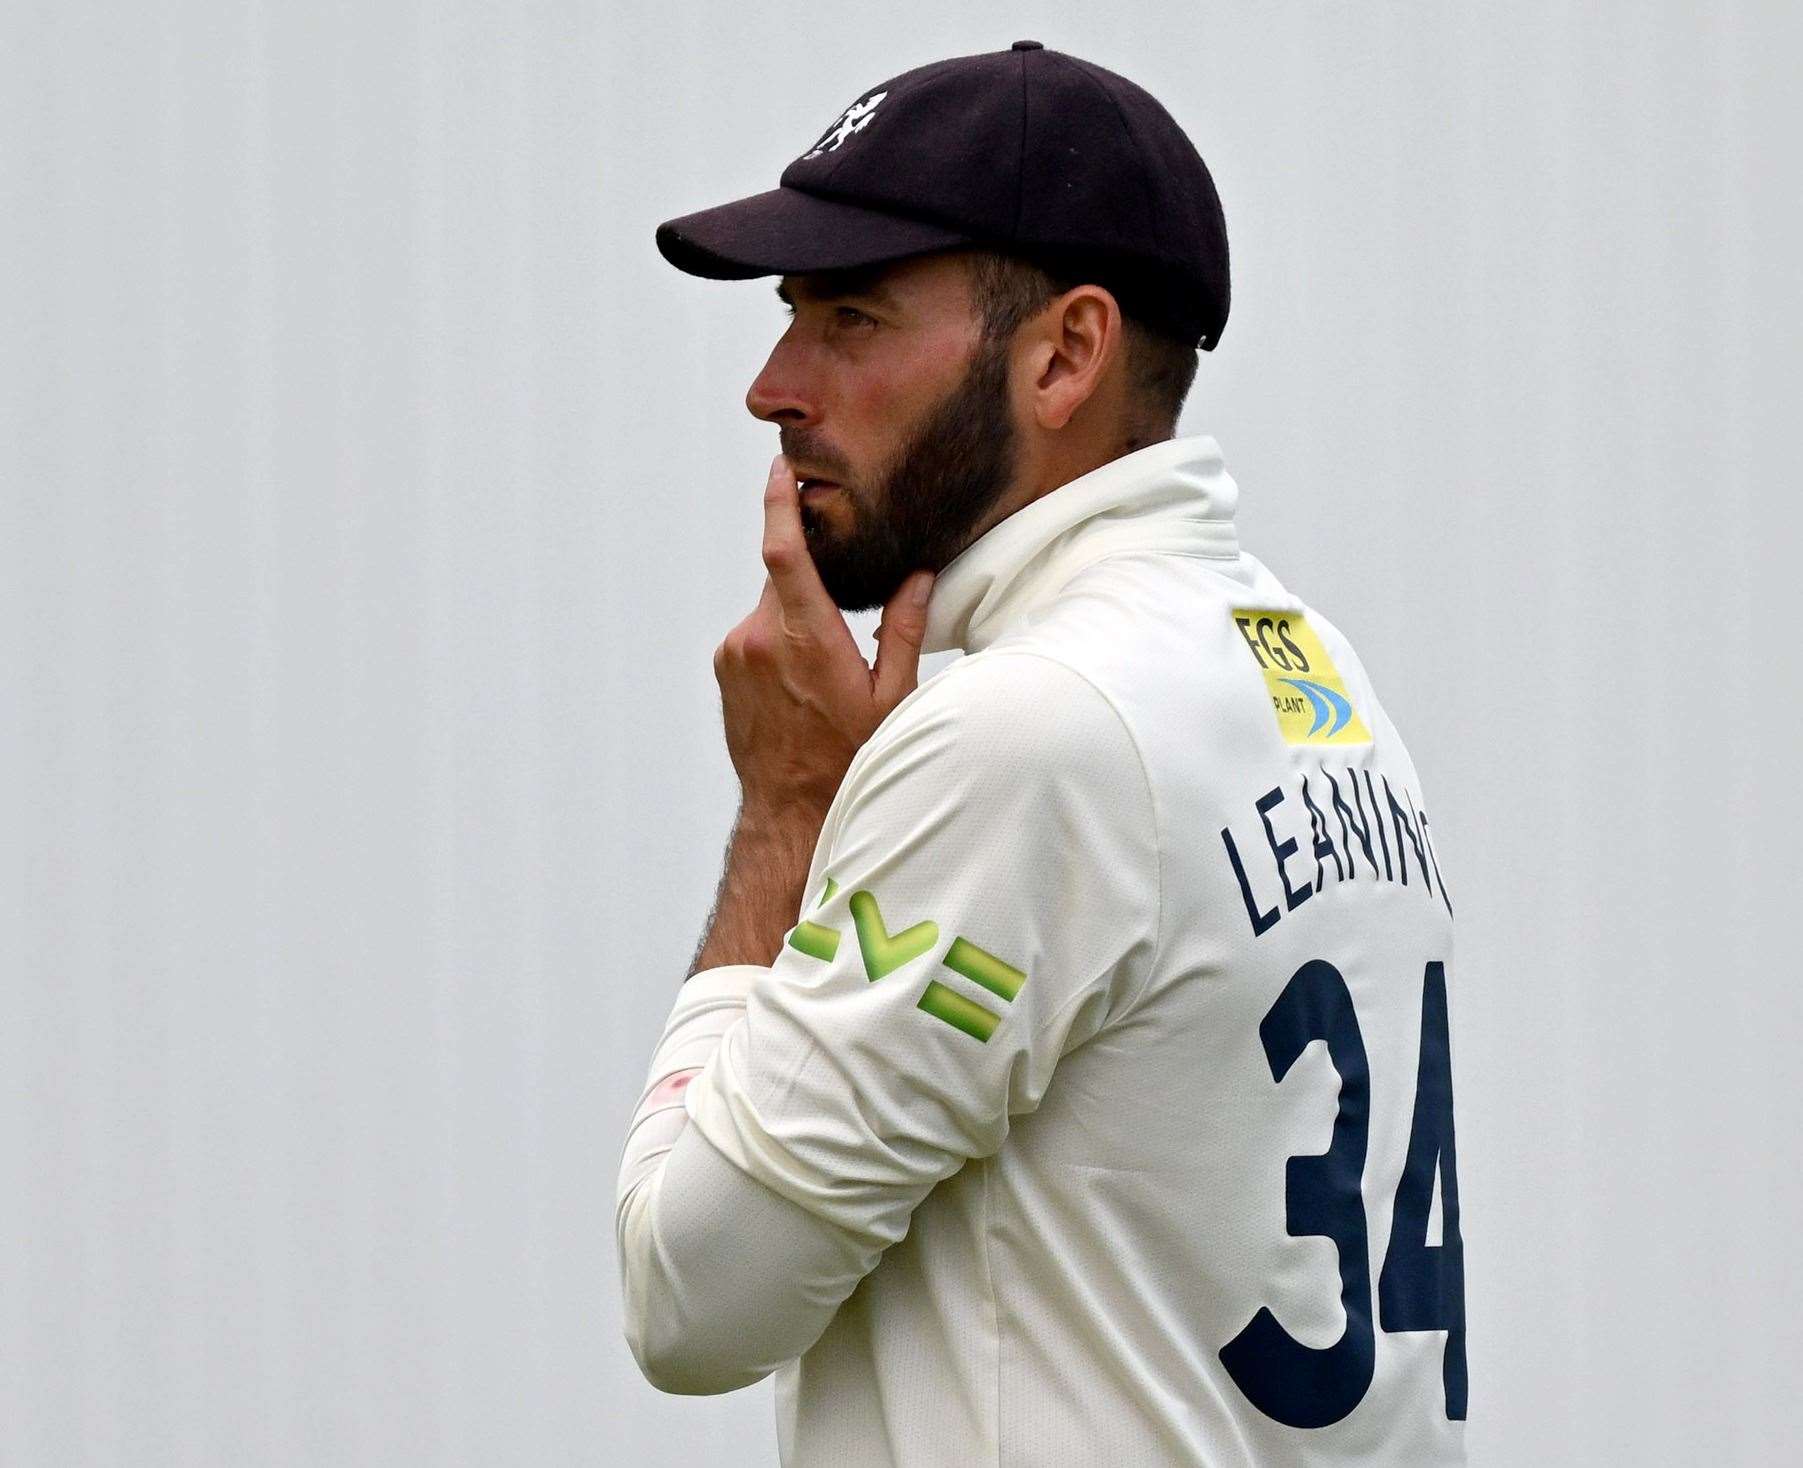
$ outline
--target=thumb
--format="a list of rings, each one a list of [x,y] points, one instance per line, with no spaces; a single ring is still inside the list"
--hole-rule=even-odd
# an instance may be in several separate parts
[[[919,659],[926,628],[927,608],[935,578],[932,572],[920,571],[908,578],[887,603],[877,632],[878,650],[874,673],[874,693],[880,705],[886,709],[892,707],[917,685]]]

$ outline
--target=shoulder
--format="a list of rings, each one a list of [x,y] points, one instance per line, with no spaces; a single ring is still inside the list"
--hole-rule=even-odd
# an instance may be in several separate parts
[[[876,731],[855,763],[894,767],[931,758],[945,775],[959,769],[988,782],[1054,778],[1076,783],[1138,770],[1137,746],[1114,700],[1090,677],[1070,663],[1041,651],[1010,647],[966,655],[915,690]]]

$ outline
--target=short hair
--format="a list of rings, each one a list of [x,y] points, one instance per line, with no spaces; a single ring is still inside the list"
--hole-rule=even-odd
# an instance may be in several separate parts
[[[1099,284],[1114,295],[1122,313],[1132,414],[1138,426],[1168,434],[1174,433],[1180,410],[1194,380],[1199,362],[1199,346],[1179,339],[1123,302],[1123,291],[1109,281],[1120,270],[1076,260],[1026,256],[992,248],[974,248],[968,252],[972,296],[982,319],[983,340],[992,343],[1010,340],[1019,326],[1058,296],[1082,283]]]

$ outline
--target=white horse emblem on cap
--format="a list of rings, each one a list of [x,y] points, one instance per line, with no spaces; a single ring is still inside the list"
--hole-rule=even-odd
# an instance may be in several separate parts
[[[802,157],[813,158],[827,151],[837,150],[848,137],[864,128],[887,93],[881,90],[866,99],[852,104],[811,150]]]

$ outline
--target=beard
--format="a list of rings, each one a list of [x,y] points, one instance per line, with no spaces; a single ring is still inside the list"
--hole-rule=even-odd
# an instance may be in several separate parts
[[[892,457],[887,470],[862,492],[841,484],[839,515],[850,519],[847,529],[817,506],[800,507],[804,533],[823,586],[841,611],[866,611],[884,606],[911,572],[923,569],[938,573],[974,540],[973,530],[1013,483],[1018,436],[1009,410],[1007,345],[981,340],[963,377],[924,417]]]

